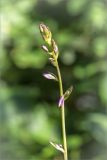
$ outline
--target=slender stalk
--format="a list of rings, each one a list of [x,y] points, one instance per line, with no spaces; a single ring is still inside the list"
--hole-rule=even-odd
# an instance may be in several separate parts
[[[63,106],[61,108],[61,114],[62,128],[63,139],[64,151],[64,160],[68,160],[67,151],[67,144],[66,135],[65,122],[65,112],[64,103]],[[56,61],[56,67],[58,76],[59,82],[60,96],[63,96],[63,88],[61,75],[59,65],[57,59]]]
[[[51,47],[52,52],[48,54],[51,55],[51,59],[51,60],[55,61],[55,65],[57,70],[58,78],[60,93],[60,97],[64,96],[63,95],[63,88],[61,75],[59,65],[57,60],[58,56],[58,46],[57,46],[55,41],[54,40],[53,38],[52,40],[52,34],[48,27],[46,25],[42,24],[40,24],[39,29],[40,27],[40,31],[45,42],[48,44],[49,48],[48,50],[47,46],[43,46],[41,47],[45,50],[44,51],[48,53]],[[65,113],[64,102],[63,105],[61,107],[61,113],[62,129],[63,140],[64,152],[64,160],[68,160],[67,151],[67,143],[66,136],[65,121]],[[52,74],[51,75],[49,74],[46,75],[45,73],[45,77],[48,79],[53,79]]]

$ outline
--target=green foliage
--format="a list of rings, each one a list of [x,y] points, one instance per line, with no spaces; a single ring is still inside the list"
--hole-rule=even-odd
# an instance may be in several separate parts
[[[57,84],[52,82],[46,81],[42,76],[43,70],[52,70],[49,64],[47,56],[41,49],[41,45],[43,42],[39,30],[39,25],[42,21],[52,29],[53,36],[57,43],[60,53],[59,60],[62,73],[65,90],[72,84],[74,87],[74,91],[69,99],[66,103],[66,125],[70,159],[77,160],[85,159],[96,160],[105,160],[107,145],[106,139],[107,129],[107,120],[106,116],[107,102],[107,51],[107,22],[106,18],[107,12],[107,5],[104,0],[77,0],[79,1],[71,0],[67,1],[61,0],[57,1],[41,0],[22,0],[18,1],[14,0],[4,0],[1,4],[1,36],[0,40],[1,44],[0,59],[0,116],[1,120],[0,125],[0,134],[1,140],[0,159],[5,160],[14,160],[18,159],[39,160],[62,159],[61,155],[57,156],[57,152],[53,149],[49,143],[51,140],[55,142],[61,143],[61,131],[59,111],[57,104],[59,98],[58,95]]]

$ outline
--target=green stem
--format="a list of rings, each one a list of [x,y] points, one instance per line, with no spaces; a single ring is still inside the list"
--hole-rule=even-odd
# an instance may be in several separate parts
[[[67,144],[66,135],[65,122],[65,110],[64,103],[62,107],[61,105],[61,113],[62,127],[63,140],[64,150],[64,160],[68,160],[67,151]],[[59,82],[60,96],[63,96],[63,91],[62,80],[60,71],[59,66],[57,60],[56,61],[56,67],[58,76]]]

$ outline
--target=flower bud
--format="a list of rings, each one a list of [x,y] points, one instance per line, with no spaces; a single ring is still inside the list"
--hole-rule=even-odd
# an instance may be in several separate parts
[[[72,93],[73,87],[72,85],[71,87],[67,89],[67,90],[64,94],[64,100],[68,99],[71,93]]]
[[[55,61],[53,58],[49,58],[50,61],[53,66],[56,66],[56,62]]]
[[[40,24],[39,26],[40,32],[42,32],[43,34],[44,30],[44,26],[45,28],[44,24]]]
[[[43,44],[42,48],[45,52],[49,52],[48,48],[44,45]]]
[[[57,46],[55,41],[52,39],[52,47],[56,57],[58,57],[58,46]]]
[[[40,24],[39,28],[43,38],[47,44],[51,45],[51,40],[52,36],[51,32],[47,26],[43,24]]]
[[[52,73],[44,73],[43,76],[48,79],[50,80],[54,80],[58,81],[58,78],[56,77],[57,76]]]
[[[62,145],[61,144],[57,144],[52,142],[49,143],[56,149],[62,152],[63,153],[64,153],[64,149]]]

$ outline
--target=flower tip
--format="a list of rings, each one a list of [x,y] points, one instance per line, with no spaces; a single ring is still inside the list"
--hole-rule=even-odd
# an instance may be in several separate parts
[[[48,79],[50,79],[50,78],[49,74],[45,73],[43,73],[43,76]]]
[[[45,26],[42,22],[39,26],[40,31],[43,32],[44,32],[44,30]]]

